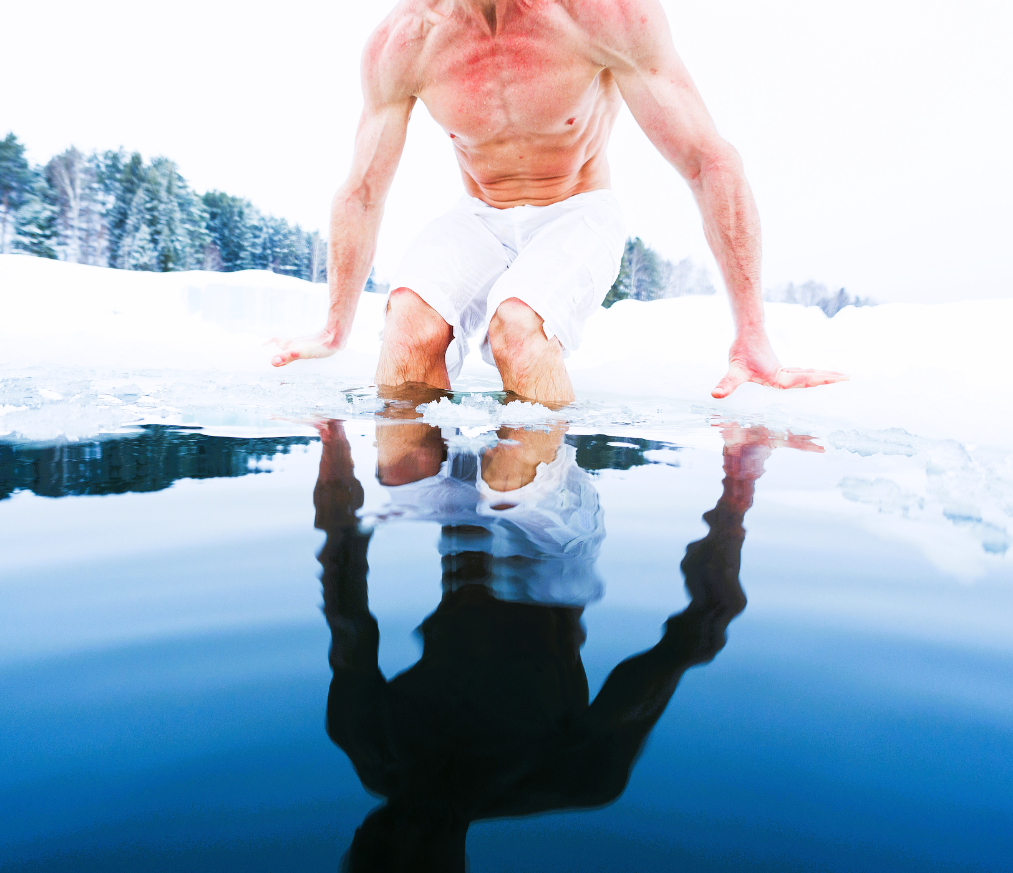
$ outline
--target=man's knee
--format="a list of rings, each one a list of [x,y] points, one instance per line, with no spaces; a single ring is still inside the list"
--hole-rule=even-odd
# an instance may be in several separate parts
[[[409,288],[403,287],[391,291],[388,301],[385,328],[385,339],[398,345],[425,350],[434,350],[443,354],[453,337],[453,328],[430,306],[417,294]]]
[[[513,360],[526,355],[544,350],[546,342],[543,326],[543,319],[529,306],[517,298],[508,298],[499,305],[490,322],[489,329],[489,342],[495,360]]]

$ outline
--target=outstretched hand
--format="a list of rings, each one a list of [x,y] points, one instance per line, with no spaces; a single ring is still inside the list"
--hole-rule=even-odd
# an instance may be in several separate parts
[[[272,338],[269,342],[276,345],[281,349],[280,353],[272,357],[271,364],[277,368],[288,364],[295,360],[327,357],[336,353],[340,348],[333,335],[329,330],[323,329],[319,333],[293,339]]]
[[[782,367],[765,337],[760,341],[747,342],[733,344],[729,357],[729,368],[727,373],[712,391],[712,396],[719,399],[727,398],[736,388],[748,381],[779,389],[803,388],[834,383],[850,379],[847,375],[833,371]]]

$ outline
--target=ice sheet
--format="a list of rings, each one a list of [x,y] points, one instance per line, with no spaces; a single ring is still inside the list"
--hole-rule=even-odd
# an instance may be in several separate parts
[[[322,324],[327,304],[325,287],[266,272],[153,274],[119,271],[9,255],[0,257],[0,361],[4,382],[0,420],[8,433],[44,420],[48,432],[87,430],[141,411],[249,409],[253,414],[301,415],[319,404],[342,407],[341,392],[370,384],[379,348],[384,302],[379,295],[363,295],[348,348],[331,359],[299,363],[281,370],[271,369],[269,338],[313,331]],[[929,305],[893,304],[843,311],[830,320],[817,308],[786,304],[767,304],[769,333],[784,364],[835,369],[850,373],[852,382],[805,391],[778,392],[747,384],[726,401],[713,401],[708,392],[722,375],[732,327],[727,304],[720,296],[679,298],[646,303],[625,300],[591,318],[582,344],[567,363],[580,399],[626,409],[626,420],[675,411],[763,417],[766,421],[828,430],[881,431],[896,427],[921,437],[1010,448],[1013,419],[1013,372],[1004,364],[1008,325],[1013,323],[1013,298]],[[472,354],[455,389],[498,388],[495,371]]]
[[[1005,362],[1013,299],[925,305],[897,304],[845,310],[829,320],[818,308],[768,303],[768,329],[783,364],[842,370],[852,375],[851,382],[803,391],[779,392],[747,384],[726,401],[714,401],[708,392],[723,374],[732,325],[726,301],[720,295],[645,302],[624,301],[594,315],[568,365],[580,399],[564,413],[572,433],[623,433],[720,450],[715,421],[729,419],[813,434],[826,450],[868,461],[833,486],[842,503],[874,514],[880,526],[908,529],[955,531],[981,555],[1013,555],[1013,374]],[[306,421],[324,416],[370,417],[384,406],[370,386],[379,350],[385,300],[379,295],[363,294],[347,349],[330,359],[297,363],[280,370],[270,367],[271,338],[315,331],[324,322],[326,287],[264,272],[148,274],[110,270],[18,256],[0,256],[0,438],[35,440],[78,439],[141,421],[195,424],[220,433],[252,433],[269,429],[310,433]],[[455,386],[456,397],[420,407],[426,422],[463,431],[456,438],[486,443],[500,424],[548,427],[559,415],[536,403],[502,404],[482,392],[501,388],[496,372],[473,353]]]

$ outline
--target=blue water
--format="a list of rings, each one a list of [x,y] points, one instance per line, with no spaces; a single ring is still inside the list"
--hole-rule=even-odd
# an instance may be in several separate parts
[[[722,464],[722,450],[629,436],[562,434],[580,468],[546,497],[580,534],[582,546],[561,557],[537,537],[545,527],[461,504],[432,508],[464,480],[482,451],[450,448],[444,470],[465,470],[422,493],[397,493],[377,482],[377,454],[398,424],[360,421],[345,424],[351,454],[335,460],[333,439],[233,439],[160,429],[73,446],[7,444],[0,454],[0,689],[0,869],[114,871],[413,869],[493,871],[742,870],[1013,870],[1013,579],[996,563],[971,582],[956,579],[912,542],[878,533],[876,514],[851,518],[781,498],[799,481],[836,480],[844,458],[761,445],[763,472],[738,541],[734,509],[715,525],[687,593],[679,566],[689,543],[703,541],[725,477],[738,496],[757,469],[757,456]],[[585,711],[619,663],[660,644],[667,619],[688,610],[656,665],[634,664],[607,689],[617,698],[590,723]],[[409,435],[405,478],[439,469],[441,431]],[[361,582],[380,636],[370,649],[370,615],[353,603]],[[346,549],[324,559],[327,609],[318,579],[325,542]],[[368,554],[368,577],[348,549],[357,542]],[[530,580],[565,578],[552,597]],[[319,482],[321,453],[332,458]]]

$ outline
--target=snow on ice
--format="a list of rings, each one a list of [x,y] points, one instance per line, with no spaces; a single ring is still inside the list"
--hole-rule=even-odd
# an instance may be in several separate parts
[[[721,446],[712,422],[723,418],[812,434],[831,454],[891,463],[835,483],[842,506],[871,507],[881,518],[934,515],[973,539],[989,556],[1009,555],[1013,522],[1013,374],[1007,363],[1013,298],[925,305],[895,304],[845,309],[830,320],[817,307],[767,303],[767,328],[783,364],[844,371],[852,381],[803,391],[779,392],[747,384],[723,402],[708,393],[724,373],[732,328],[727,302],[718,294],[649,302],[624,301],[594,314],[568,363],[579,401],[563,413],[573,431],[637,435],[685,445]],[[323,324],[327,303],[325,286],[264,272],[159,274],[119,271],[5,254],[0,266],[0,439],[79,439],[139,422],[185,423],[234,432],[283,428],[299,432],[309,418],[371,416],[384,407],[370,386],[380,345],[384,297],[364,293],[347,349],[331,358],[271,368],[272,338],[316,331]],[[500,404],[484,393],[501,388],[497,373],[473,352],[455,386],[455,396],[419,408],[428,423],[462,430],[461,438],[482,442],[500,424],[549,427],[558,415],[535,403]]]

